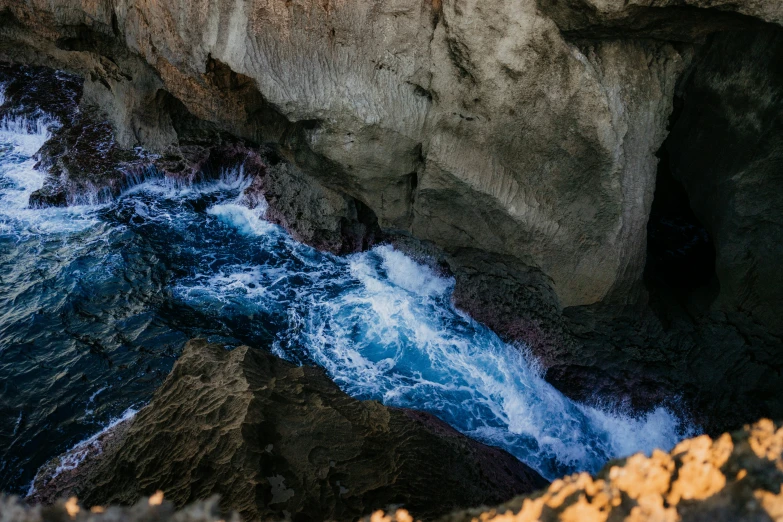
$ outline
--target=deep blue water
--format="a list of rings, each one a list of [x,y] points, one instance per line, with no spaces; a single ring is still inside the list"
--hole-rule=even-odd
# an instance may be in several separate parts
[[[65,209],[27,209],[29,194],[43,183],[44,175],[34,170],[32,156],[47,138],[45,124],[7,121],[0,124],[0,491],[25,492],[40,465],[122,416],[144,405],[166,376],[187,338],[202,336],[231,345],[248,344],[300,363],[320,365],[350,395],[432,412],[470,436],[503,447],[550,478],[577,470],[596,471],[610,458],[656,447],[670,448],[683,434],[678,418],[662,408],[640,419],[576,404],[543,381],[521,348],[504,344],[496,335],[451,305],[452,280],[436,274],[388,246],[343,258],[317,252],[292,240],[282,229],[263,221],[263,208],[250,209],[244,204],[243,191],[250,181],[229,166],[219,181],[185,188],[162,180],[146,181],[108,204],[76,206]]]

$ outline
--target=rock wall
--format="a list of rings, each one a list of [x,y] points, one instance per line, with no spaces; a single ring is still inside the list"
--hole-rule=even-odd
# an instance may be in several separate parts
[[[172,121],[155,110],[161,89],[179,99],[192,114],[242,138],[279,143],[297,166],[373,209],[382,228],[407,231],[448,251],[467,246],[513,257],[518,263],[539,267],[549,276],[563,306],[595,303],[609,297],[629,300],[643,270],[646,219],[651,202],[657,150],[663,140],[677,75],[685,61],[670,43],[643,41],[602,41],[583,48],[564,39],[556,25],[530,0],[491,4],[477,1],[441,2],[278,1],[220,2],[19,2],[4,0],[3,56],[59,64],[89,75],[88,97],[101,103],[114,121],[120,143],[164,150],[177,140]]]

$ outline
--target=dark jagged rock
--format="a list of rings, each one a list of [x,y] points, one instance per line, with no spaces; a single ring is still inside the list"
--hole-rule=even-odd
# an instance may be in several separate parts
[[[45,116],[60,124],[70,120],[77,111],[81,98],[83,82],[82,78],[46,67],[18,65],[0,62],[0,84],[2,84],[5,101],[0,108],[0,116],[20,116],[33,118]]]
[[[347,396],[318,368],[296,366],[258,350],[242,347],[229,352],[220,346],[197,340],[189,342],[167,380],[154,396],[153,401],[124,426],[125,434],[103,443],[103,452],[90,451],[78,471],[48,479],[45,473],[36,479],[37,499],[51,502],[67,494],[75,494],[88,505],[131,504],[159,489],[178,506],[219,493],[223,508],[240,512],[247,520],[290,517],[296,520],[351,520],[389,505],[403,505],[418,517],[430,518],[457,508],[501,501],[513,495],[537,489],[547,484],[540,476],[506,452],[468,439],[431,415],[387,407],[373,401],[360,401]]]
[[[762,420],[739,431],[724,434],[714,440],[706,435],[683,441],[668,454],[657,449],[650,457],[640,454],[609,463],[595,478],[583,473],[556,480],[545,490],[517,497],[494,507],[480,506],[450,513],[440,518],[438,522],[604,522],[618,520],[633,522],[767,522],[783,520],[783,427],[768,420]],[[213,501],[191,505],[175,514],[170,504],[156,499],[150,502],[146,498],[131,508],[109,507],[92,512],[82,509],[74,498],[68,505],[61,503],[51,507],[25,506],[14,499],[0,497],[0,512],[8,522],[40,522],[45,515],[48,519],[65,520],[67,515],[76,522],[94,522],[109,521],[132,522],[143,520],[214,521],[219,518]],[[364,522],[414,522],[407,510],[391,510],[388,515],[378,511]]]

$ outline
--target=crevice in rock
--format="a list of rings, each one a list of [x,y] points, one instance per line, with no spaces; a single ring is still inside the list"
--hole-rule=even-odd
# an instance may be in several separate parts
[[[756,18],[715,8],[702,8],[687,6],[654,7],[631,5],[617,12],[600,12],[591,4],[583,0],[538,0],[539,8],[554,20],[566,40],[593,39],[653,39],[665,41],[669,43],[682,42],[702,42],[711,34],[722,31],[750,30],[767,24]]]
[[[674,300],[687,307],[695,306],[698,311],[703,312],[717,293],[719,284],[715,271],[716,255],[714,241],[707,230],[692,210],[689,197],[682,183],[674,177],[668,149],[671,145],[667,140],[658,152],[659,160],[655,193],[647,228],[647,261],[645,269],[645,282],[653,307],[662,306],[665,301]],[[682,110],[683,100],[678,97],[675,101],[670,127],[675,124]]]

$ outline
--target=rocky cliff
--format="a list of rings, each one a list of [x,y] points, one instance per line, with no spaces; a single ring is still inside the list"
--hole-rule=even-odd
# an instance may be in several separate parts
[[[609,463],[596,477],[580,474],[556,480],[545,490],[516,498],[495,507],[480,507],[451,513],[440,518],[438,522],[525,522],[529,521],[598,522],[621,520],[640,522],[697,521],[783,521],[783,427],[765,419],[740,431],[725,434],[713,440],[707,435],[683,441],[669,453],[656,451],[649,457],[638,454],[623,460]],[[68,509],[77,521],[123,520],[196,520],[215,521],[218,515],[214,502],[195,504],[175,514],[170,503],[159,504],[160,499],[151,501],[144,499],[132,508],[100,508],[92,512],[82,509],[73,498],[67,506],[63,503],[48,508],[24,507],[14,500],[0,498],[0,510],[9,522],[39,522],[43,515],[64,517]],[[365,519],[370,522],[413,522],[413,518],[407,510],[393,510],[387,515],[380,511]]]
[[[547,484],[544,479],[507,452],[472,441],[429,414],[385,407],[374,401],[358,401],[343,393],[320,369],[296,366],[261,351],[242,346],[230,352],[221,347],[197,340],[189,342],[171,373],[150,403],[131,420],[51,463],[36,479],[33,499],[47,503],[75,494],[89,506],[131,505],[160,489],[177,507],[219,494],[223,510],[239,512],[245,520],[292,519],[299,520],[352,520],[388,505],[404,505],[421,518],[430,519],[456,508],[499,502],[523,492],[531,492]],[[78,468],[63,464],[81,459]]]
[[[609,463],[595,478],[583,473],[557,480],[546,490],[530,496],[521,497],[491,509],[483,508],[453,513],[440,519],[440,522],[482,521],[525,522],[529,521],[600,522],[611,520],[671,522],[678,521],[783,521],[783,428],[767,419],[733,433],[726,433],[714,440],[706,435],[681,442],[668,454],[657,450],[649,457],[638,454],[621,461]],[[374,517],[374,522],[404,522],[408,519],[403,512],[402,517]]]
[[[549,370],[548,378],[576,399],[621,398],[640,408],[680,395],[695,412],[710,411],[697,419],[714,430],[765,415],[782,416],[780,355],[783,288],[774,263],[781,253],[781,201],[777,194],[781,149],[780,3],[775,0],[598,1],[588,0],[441,1],[271,0],[234,1],[0,0],[0,59],[60,67],[84,77],[82,107],[101,107],[121,148],[144,147],[168,159],[170,165],[189,165],[192,150],[226,135],[248,147],[274,151],[274,166],[260,189],[273,202],[271,216],[303,240],[340,253],[365,247],[383,233],[439,258],[458,278],[456,302],[508,339],[526,341]]]

